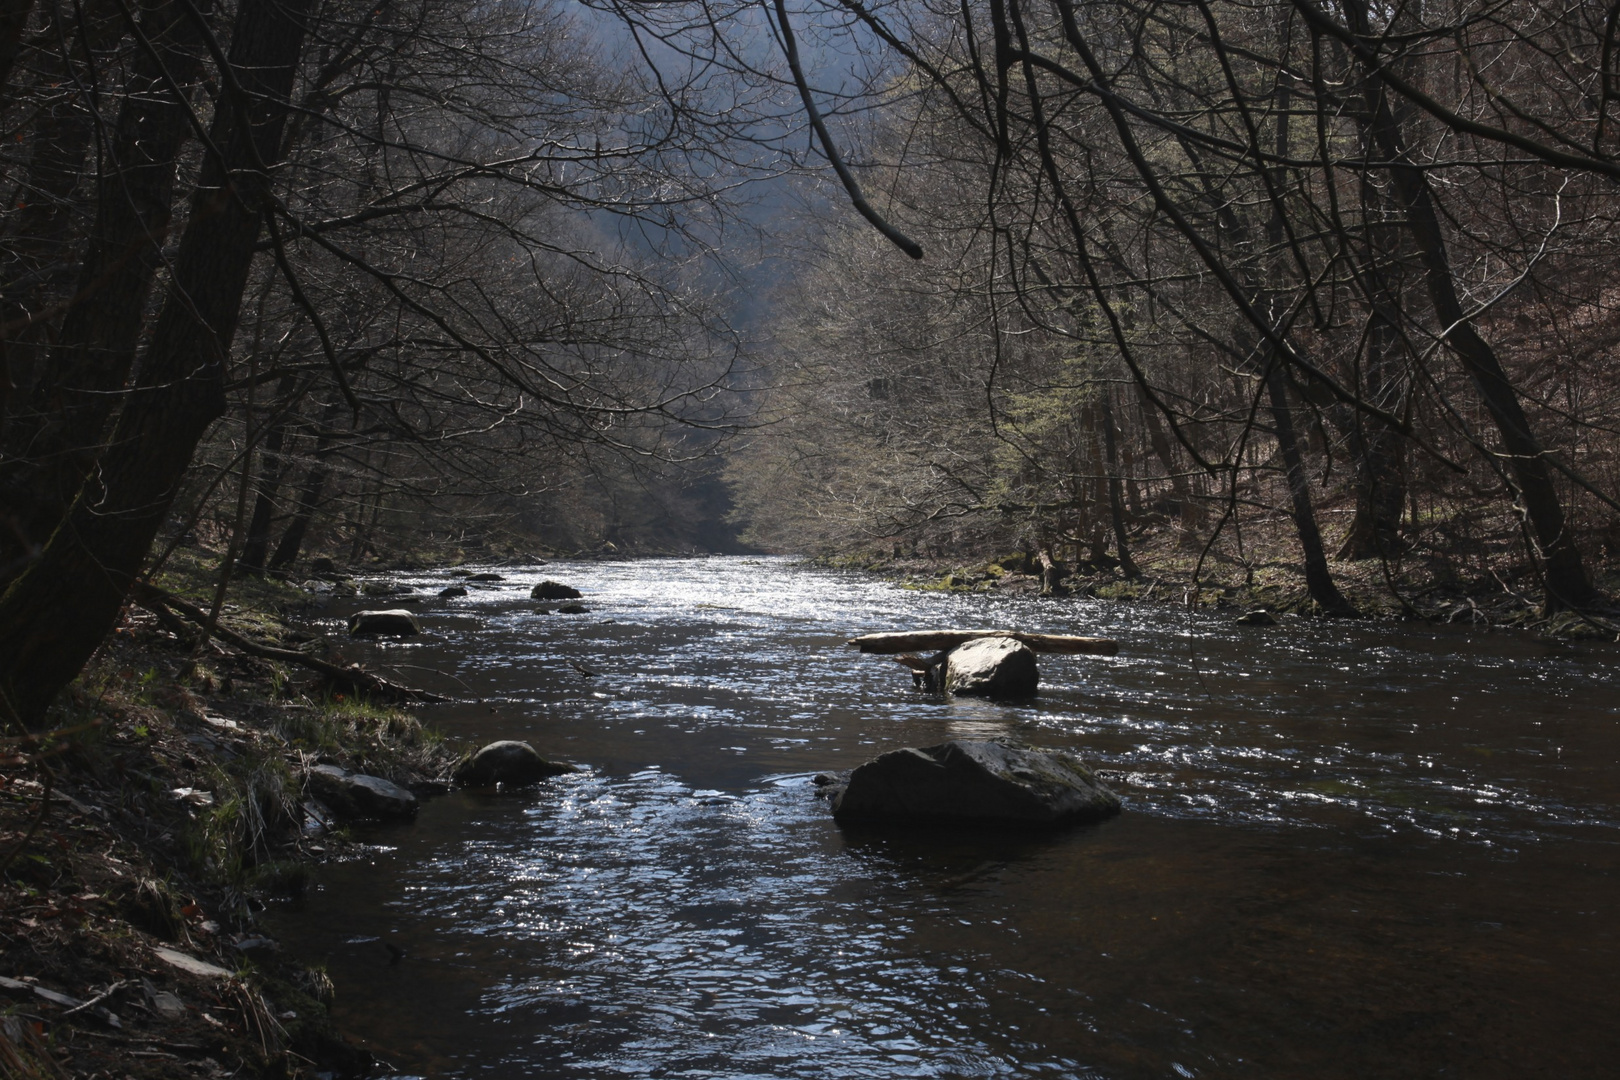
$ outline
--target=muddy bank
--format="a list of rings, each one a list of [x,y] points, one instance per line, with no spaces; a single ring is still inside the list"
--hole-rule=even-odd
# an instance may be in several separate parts
[[[211,643],[200,648],[183,629],[134,608],[53,714],[50,735],[5,740],[0,780],[0,1072],[21,1077],[360,1076],[370,1070],[371,1056],[347,1043],[328,1019],[334,988],[325,974],[288,955],[260,928],[260,913],[307,888],[314,864],[355,854],[359,847],[340,817],[311,799],[310,770],[322,763],[377,776],[427,796],[442,788],[460,754],[403,710],[359,702],[322,684],[309,671]],[[267,587],[223,620],[245,638],[283,648],[299,644],[273,613],[274,587]]]

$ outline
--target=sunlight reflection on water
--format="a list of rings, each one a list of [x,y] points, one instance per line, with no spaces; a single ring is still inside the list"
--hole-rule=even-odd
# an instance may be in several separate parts
[[[430,802],[415,825],[376,834],[391,850],[322,871],[323,888],[276,926],[303,955],[326,958],[341,988],[339,1018],[403,1071],[490,1076],[907,1077],[1257,1075],[1552,1075],[1598,1075],[1619,1046],[1603,1011],[1620,987],[1612,932],[1620,798],[1615,651],[1546,645],[1522,637],[1295,621],[1261,632],[1174,609],[909,592],[864,577],[811,571],[779,560],[730,558],[504,569],[509,581],[419,608],[429,633],[414,643],[353,646],[354,658],[446,671],[481,701],[432,709],[430,719],[470,741],[513,736],[593,769],[517,796],[461,793]],[[1115,781],[1128,806],[1119,820],[1057,836],[1017,837],[971,831],[870,833],[834,827],[807,778],[893,747],[996,734],[1077,749]],[[1043,658],[1041,695],[1013,706],[914,693],[903,668],[843,648],[846,636],[891,628],[1007,625],[1119,637],[1119,658]],[[527,592],[543,576],[579,585],[590,615],[541,614]],[[436,592],[449,578],[424,573],[399,580]],[[406,953],[392,968],[379,937]]]

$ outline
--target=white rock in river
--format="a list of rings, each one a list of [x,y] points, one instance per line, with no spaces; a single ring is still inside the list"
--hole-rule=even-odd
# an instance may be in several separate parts
[[[1025,697],[1035,693],[1039,679],[1034,651],[1016,639],[1008,636],[991,636],[971,640],[950,650],[945,659],[945,689],[952,693],[997,698]]]

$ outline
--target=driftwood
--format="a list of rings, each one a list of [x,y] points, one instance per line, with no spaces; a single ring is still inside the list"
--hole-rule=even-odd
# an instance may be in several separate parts
[[[362,669],[358,664],[341,666],[298,651],[261,644],[216,623],[209,630],[212,636],[249,655],[300,666],[322,675],[331,690],[384,702],[447,702],[449,698],[392,682]],[[202,627],[208,627],[208,613],[179,597],[146,583],[137,583],[131,591],[131,600],[154,614],[171,630],[181,626],[177,614]]]
[[[1102,655],[1111,656],[1119,653],[1119,643],[1113,639],[1065,635],[1030,633],[1008,630],[941,630],[869,634],[851,639],[847,643],[865,653],[890,655],[920,652],[943,652],[971,640],[986,637],[1005,636],[1015,638],[1037,653]],[[916,667],[902,658],[901,663]]]

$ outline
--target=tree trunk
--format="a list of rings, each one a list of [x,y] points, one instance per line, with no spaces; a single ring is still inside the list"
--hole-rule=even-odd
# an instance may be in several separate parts
[[[1270,365],[1266,377],[1266,385],[1279,451],[1283,462],[1294,522],[1301,546],[1307,589],[1310,596],[1326,613],[1338,615],[1354,615],[1355,610],[1338,590],[1330,572],[1309,489],[1309,477],[1303,460],[1288,398],[1286,381],[1279,362],[1274,360]]]
[[[1190,482],[1176,460],[1171,442],[1155,406],[1138,383],[1136,389],[1140,399],[1140,408],[1151,448],[1164,467],[1179,504],[1179,524],[1180,536],[1178,545],[1184,548],[1196,546],[1196,536],[1204,528],[1204,514],[1194,495]]]
[[[233,28],[229,60],[240,97],[225,77],[211,134],[224,159],[212,155],[206,160],[175,262],[173,292],[158,318],[135,391],[128,398],[93,483],[88,483],[40,556],[0,597],[0,699],[11,721],[37,728],[53,698],[73,679],[113,625],[204,432],[223,411],[226,361],[267,202],[270,177],[264,169],[277,161],[291,84],[303,41],[309,0],[242,0]]]
[[[78,231],[73,226],[83,205],[74,196],[83,176],[96,122],[87,95],[70,91],[96,79],[103,51],[117,41],[122,25],[110,0],[90,0],[76,17],[57,27],[61,11],[39,33],[65,42],[61,49],[40,50],[38,82],[46,100],[27,137],[32,149],[26,173],[21,177],[0,261],[0,391],[0,445],[4,445],[17,412],[45,370],[41,360],[48,348],[49,328],[56,321],[47,315],[66,298],[68,283],[76,276]]]
[[[15,517],[15,527],[0,536],[0,567],[22,568],[58,525],[98,457],[105,430],[128,378],[145,323],[147,305],[171,218],[177,158],[191,131],[189,106],[171,91],[169,79],[186,88],[199,79],[205,50],[195,23],[186,14],[188,0],[152,0],[143,7],[141,25],[168,72],[143,49],[137,50],[125,97],[98,184],[97,213],[73,299],[44,372],[31,394],[28,420],[7,433],[7,462],[0,474],[0,488]],[[0,586],[10,577],[0,570]]]
[[[1141,572],[1132,559],[1129,550],[1118,455],[1117,437],[1112,399],[1112,388],[1105,386],[1099,396],[1100,414],[1106,463],[1108,496],[1112,526],[1121,571],[1128,578],[1133,579],[1141,576]]]
[[[1279,451],[1282,458],[1309,596],[1326,613],[1336,615],[1356,615],[1354,607],[1343,597],[1332,578],[1309,489],[1309,479],[1287,392],[1287,380],[1280,355],[1268,344],[1264,375]],[[1277,80],[1275,146],[1278,161],[1288,158],[1291,91],[1286,79]],[[1279,200],[1273,204],[1267,225],[1268,248],[1281,261],[1284,236],[1283,207]],[[1274,188],[1279,192],[1286,190],[1287,174],[1284,166],[1278,166],[1273,173]],[[1274,312],[1284,306],[1275,293],[1270,298]]]
[[[253,511],[247,528],[238,565],[240,573],[260,577],[264,572],[277,497],[288,466],[287,457],[283,452],[288,427],[294,418],[289,411],[294,389],[294,380],[289,376],[282,379],[272,412],[278,414],[265,437],[261,467],[257,476]]]
[[[1457,355],[1497,428],[1515,491],[1535,539],[1545,578],[1547,610],[1588,608],[1597,598],[1567,523],[1544,450],[1530,426],[1516,390],[1493,350],[1466,317],[1458,294],[1438,213],[1424,171],[1411,160],[1379,72],[1369,69],[1365,86],[1374,139],[1395,187],[1396,195],[1421,260],[1425,283],[1439,326],[1446,328],[1446,340]],[[1345,8],[1352,30],[1360,35],[1369,32],[1365,0],[1346,0]]]
[[[0,0],[0,107],[9,104],[12,94],[7,84],[21,46],[21,39],[34,5],[34,0]]]
[[[1390,558],[1402,549],[1399,529],[1405,503],[1404,438],[1380,420],[1359,414],[1349,417],[1348,436],[1355,461],[1356,477],[1356,507],[1351,526],[1338,554],[1339,559]],[[1377,404],[1386,408],[1399,393],[1399,378],[1393,356],[1399,344],[1396,330],[1376,309],[1372,314],[1368,334],[1364,392]]]
[[[330,432],[330,424],[335,420],[339,410],[334,403],[326,409],[313,453],[313,461],[297,499],[294,514],[268,563],[268,570],[275,574],[294,564],[299,555],[312,517],[319,504],[331,474],[328,458],[335,447]]]

